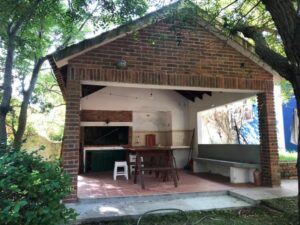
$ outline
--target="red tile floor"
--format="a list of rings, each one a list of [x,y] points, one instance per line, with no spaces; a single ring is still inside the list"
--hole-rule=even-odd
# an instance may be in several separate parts
[[[153,174],[145,174],[145,189],[143,190],[138,180],[137,184],[133,184],[133,177],[129,180],[127,180],[123,177],[117,177],[116,181],[113,180],[112,172],[89,173],[78,176],[78,198],[97,198],[106,197],[129,196],[135,196],[154,195],[172,193],[202,192],[219,191],[228,190],[238,186],[238,187],[245,186],[249,187],[254,186],[250,184],[234,185],[230,183],[228,179],[221,176],[206,174],[194,174],[188,171],[179,170],[179,184],[177,188],[175,188],[172,179],[164,183],[161,178],[156,178]]]

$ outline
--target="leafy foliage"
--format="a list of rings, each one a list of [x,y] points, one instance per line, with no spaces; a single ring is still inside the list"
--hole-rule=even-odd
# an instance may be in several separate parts
[[[55,78],[53,73],[41,72],[36,84],[36,86],[33,92],[31,100],[31,103],[34,108],[39,110],[42,113],[46,113],[50,112],[53,108],[66,105],[65,104],[62,95],[61,91]]]
[[[49,136],[50,140],[55,141],[60,141],[58,142],[62,141],[64,132],[64,128],[62,127],[61,126],[57,132],[53,131],[51,131],[49,132]]]
[[[281,91],[281,93],[283,100],[284,103],[287,103],[291,98],[294,94],[292,86],[290,82],[286,80],[282,80],[280,83]]]
[[[62,141],[64,121],[65,105],[61,92],[55,79],[53,74],[49,73],[41,72],[34,91],[30,102],[31,106],[29,107],[27,116],[28,120],[25,132],[23,137],[23,141],[34,140],[38,135],[44,137],[52,141]],[[11,98],[11,109],[8,114],[6,123],[8,136],[8,143],[13,143],[14,137],[18,126],[20,109],[21,105],[21,101],[17,98]],[[36,121],[41,121],[37,124]]]
[[[9,149],[0,152],[0,210],[1,208],[0,224],[7,225],[14,225],[25,224],[30,225],[41,225],[45,224],[50,225],[65,224],[76,216],[73,210],[65,207],[60,201],[70,194],[71,190],[70,186],[71,182],[70,178],[61,170],[59,161],[45,161],[39,156],[37,151],[30,153],[17,149]]]
[[[0,84],[3,80],[3,87],[0,91],[1,96],[1,107],[0,116],[2,116],[1,121],[7,121],[7,112],[14,110],[11,104],[12,88],[16,87],[12,96],[17,96],[22,100],[18,118],[19,120],[16,130],[14,140],[15,144],[20,144],[24,133],[27,120],[26,114],[29,103],[39,103],[43,111],[47,111],[53,107],[52,103],[43,101],[38,97],[45,96],[37,93],[46,93],[48,91],[44,84],[44,91],[38,90],[31,100],[32,93],[35,87],[38,75],[46,59],[47,54],[57,49],[64,48],[69,44],[83,39],[89,27],[96,31],[109,25],[122,23],[145,13],[148,5],[145,0],[116,0],[112,1],[102,0],[74,0],[70,1],[48,0],[43,1],[39,0],[29,0],[25,1],[9,0],[0,1],[0,51],[5,57],[0,57]],[[0,123],[0,139],[6,144],[7,138],[6,128],[4,123]]]
[[[276,52],[282,55],[285,55],[283,45],[274,23],[270,14],[266,9],[265,5],[260,1],[256,1],[252,0],[244,1],[236,0],[238,1],[219,0],[210,1],[214,6],[216,14],[212,14],[210,9],[207,9],[207,13],[209,13],[212,17],[212,22],[217,21],[223,24],[223,26],[229,31],[229,35],[233,35],[242,34],[238,33],[240,26],[254,26],[258,28],[263,33],[266,40],[270,48],[271,48]],[[253,42],[250,39],[249,42]]]
[[[14,98],[12,98],[11,101],[11,109],[8,114],[6,123],[8,135],[8,142],[9,144],[13,143],[13,142],[17,127],[18,127],[18,116],[20,111],[21,103],[18,99]],[[25,140],[36,134],[36,132],[34,128],[31,123],[28,123],[23,138]]]

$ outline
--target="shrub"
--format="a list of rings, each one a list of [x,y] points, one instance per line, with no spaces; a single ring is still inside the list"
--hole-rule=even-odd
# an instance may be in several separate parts
[[[20,150],[12,148],[0,151],[0,208],[1,212],[0,219],[0,224],[7,225],[49,225],[66,224],[71,220],[75,219],[76,215],[73,209],[67,209],[61,200],[68,196],[71,191],[71,181],[68,175],[61,170],[59,161],[45,161],[42,157],[38,155],[37,151],[30,153]]]

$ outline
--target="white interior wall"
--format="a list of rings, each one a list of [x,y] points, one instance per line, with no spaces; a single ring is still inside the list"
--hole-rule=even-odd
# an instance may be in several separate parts
[[[172,145],[172,140],[171,136],[172,128],[172,112],[156,111],[158,112],[138,112],[134,111],[133,114],[133,144],[136,146],[145,146],[145,135],[150,133],[155,134],[156,138],[156,144],[164,146]]]
[[[177,93],[173,91],[167,90],[153,90],[149,89],[129,88],[111,87],[107,87],[81,99],[81,109],[90,110],[126,110],[136,112],[142,112],[146,113],[157,112],[172,112],[172,121],[171,119],[172,129],[177,130],[188,129],[188,123],[185,122],[188,116],[188,100],[183,97]],[[132,126],[138,126],[138,129],[142,129],[140,123]],[[147,126],[146,124],[143,125]]]
[[[276,119],[277,137],[278,146],[279,150],[284,152],[285,150],[285,140],[284,123],[283,110],[282,108],[283,102],[281,94],[281,86],[279,85],[274,85],[274,102]]]
[[[156,112],[134,112],[133,115],[133,124],[136,131],[170,131],[172,128],[172,117],[171,112],[158,111]]]
[[[81,99],[81,110],[114,110],[119,111],[124,110],[133,111],[133,120],[132,124],[133,134],[133,145],[141,146],[145,144],[145,135],[151,133],[156,134],[156,143],[160,145],[182,145],[185,140],[185,136],[181,134],[189,128],[188,118],[189,114],[188,105],[188,100],[183,97],[174,91],[170,90],[156,90],[137,88],[107,87]],[[172,137],[172,132],[177,134],[182,138],[176,138]],[[88,125],[92,125],[90,121]]]
[[[136,112],[142,112],[146,113],[162,111],[160,112],[168,112],[168,111],[172,113],[172,129],[187,129],[189,124],[185,122],[188,115],[188,100],[187,100],[176,92],[168,90],[153,90],[149,89],[129,88],[111,87],[107,87],[103,89],[85,97],[81,99],[81,109],[94,110],[126,110]],[[136,126],[135,124],[132,126]]]

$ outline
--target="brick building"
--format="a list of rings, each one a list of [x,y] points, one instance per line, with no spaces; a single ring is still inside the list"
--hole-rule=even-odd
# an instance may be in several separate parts
[[[82,149],[85,145],[97,145],[92,143],[93,135],[90,136],[91,143],[85,139],[85,132],[90,133],[85,127],[128,127],[124,134],[129,137],[124,143],[120,140],[115,144],[144,145],[144,136],[147,132],[156,134],[157,143],[162,145],[189,146],[191,131],[196,127],[197,112],[252,96],[257,96],[259,106],[260,128],[260,166],[262,170],[262,184],[268,186],[280,185],[273,93],[273,78],[278,75],[261,60],[240,39],[233,40],[222,34],[220,30],[212,27],[199,17],[194,27],[182,27],[174,31],[170,29],[175,23],[167,19],[175,10],[179,12],[184,8],[180,2],[174,4],[120,27],[56,52],[49,56],[49,60],[58,81],[66,102],[66,117],[62,156],[64,169],[71,175],[74,191],[68,200],[73,201],[77,199],[77,175],[84,165]],[[193,156],[197,155],[197,143],[196,139]],[[97,144],[110,146],[115,143],[106,142]]]

